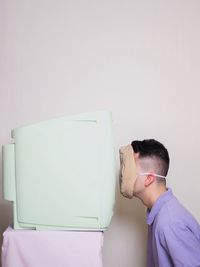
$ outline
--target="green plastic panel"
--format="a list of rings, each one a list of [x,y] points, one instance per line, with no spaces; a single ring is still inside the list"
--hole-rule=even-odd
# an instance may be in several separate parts
[[[58,118],[14,129],[11,134],[14,139],[14,144],[5,145],[3,149],[4,189],[4,198],[14,202],[13,206],[14,210],[14,228],[17,229],[29,228],[34,229],[49,229],[64,230],[68,229],[83,230],[104,230],[109,226],[113,213],[115,198],[116,166],[111,113],[107,111],[101,111],[99,112],[87,113],[71,116]]]

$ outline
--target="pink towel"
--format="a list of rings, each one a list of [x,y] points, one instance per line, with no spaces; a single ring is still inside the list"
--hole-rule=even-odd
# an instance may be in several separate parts
[[[46,231],[24,230],[14,230],[9,226],[3,235],[2,256],[2,267],[102,267],[102,254],[103,236],[103,232],[87,232],[65,231]]]

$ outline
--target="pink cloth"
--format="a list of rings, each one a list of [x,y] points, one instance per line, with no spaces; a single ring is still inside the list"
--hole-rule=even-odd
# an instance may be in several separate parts
[[[46,231],[24,230],[14,230],[9,226],[3,235],[2,256],[2,267],[102,267],[102,256],[103,234],[102,232],[87,232],[65,231]]]

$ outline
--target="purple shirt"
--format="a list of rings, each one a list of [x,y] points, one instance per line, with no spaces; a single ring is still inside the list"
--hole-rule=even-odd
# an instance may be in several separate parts
[[[153,206],[151,210],[147,210],[148,237],[147,260],[147,267],[181,267],[185,266],[190,267],[195,267],[200,266],[200,225],[190,213],[181,205],[173,194],[171,189],[169,189],[159,197]]]

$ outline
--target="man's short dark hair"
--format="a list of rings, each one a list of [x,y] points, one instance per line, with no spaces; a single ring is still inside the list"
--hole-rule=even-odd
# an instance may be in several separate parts
[[[146,139],[142,141],[134,140],[131,144],[135,153],[139,153],[139,158],[151,158],[158,159],[160,162],[160,173],[158,174],[165,176],[167,175],[169,167],[169,155],[167,150],[162,143],[159,142],[153,139]]]

